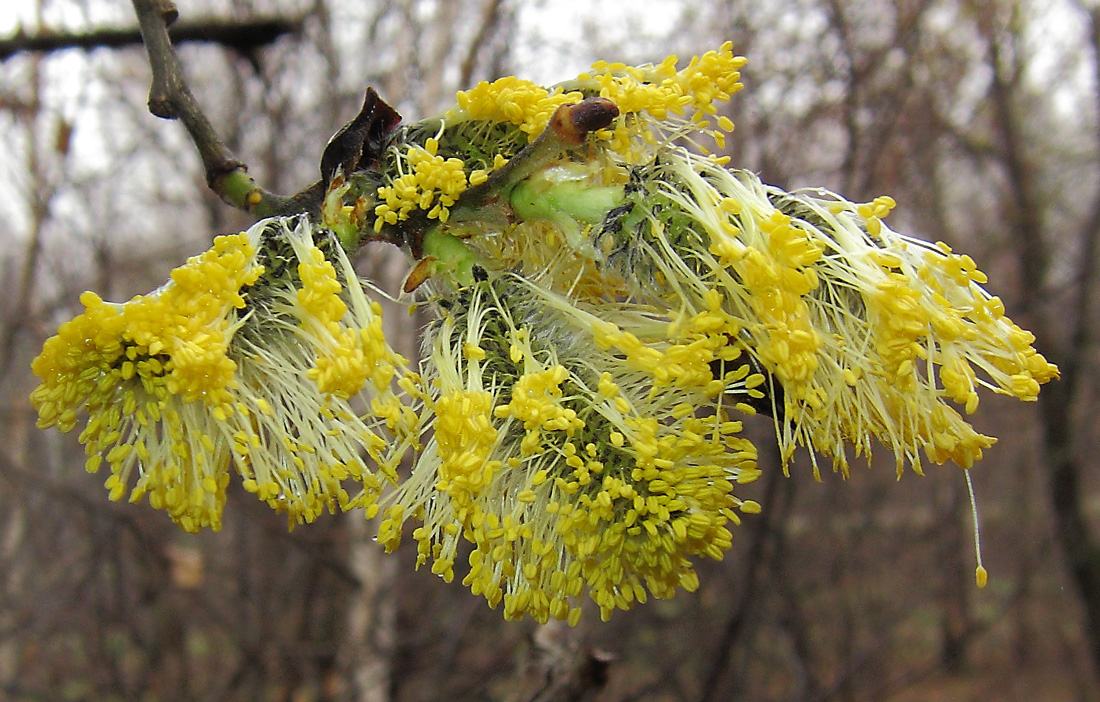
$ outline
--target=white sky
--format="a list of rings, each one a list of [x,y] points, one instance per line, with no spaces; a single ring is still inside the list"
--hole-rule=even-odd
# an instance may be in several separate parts
[[[679,0],[643,0],[632,2],[577,3],[566,0],[539,0],[521,5],[519,17],[519,32],[521,37],[540,37],[540,42],[522,41],[514,47],[513,56],[524,77],[537,83],[550,84],[571,78],[584,71],[600,57],[583,48],[584,27],[599,20],[599,39],[604,46],[627,42],[631,39],[642,41],[667,35],[677,24],[683,3]],[[655,62],[664,56],[653,56]]]

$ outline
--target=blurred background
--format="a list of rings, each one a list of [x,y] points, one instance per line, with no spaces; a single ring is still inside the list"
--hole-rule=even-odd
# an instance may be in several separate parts
[[[327,137],[355,114],[369,84],[410,120],[443,110],[458,89],[511,73],[547,83],[570,78],[599,58],[636,63],[701,53],[728,40],[747,58],[743,91],[725,108],[738,127],[727,145],[733,162],[784,188],[824,185],[860,202],[886,193],[897,199],[892,228],[972,254],[1019,325],[1037,332],[1037,347],[1064,371],[1033,405],[984,396],[975,424],[1001,440],[974,469],[989,586],[976,590],[967,488],[954,465],[896,479],[892,461],[814,482],[806,455],[782,476],[765,419],[748,427],[760,447],[765,477],[742,492],[765,507],[735,530],[735,545],[722,562],[700,563],[701,588],[600,621],[590,609],[577,629],[508,622],[460,586],[414,570],[415,547],[384,557],[362,517],[337,515],[288,533],[283,519],[234,485],[220,534],[185,535],[149,506],[108,502],[101,475],[87,475],[76,435],[34,429],[29,361],[89,288],[114,301],[147,291],[214,237],[251,223],[207,192],[201,165],[181,126],[148,115],[149,67],[130,4],[122,0],[5,0],[0,11],[0,581],[0,700],[269,701],[561,700],[1100,701],[1100,442],[1097,435],[1097,245],[1100,227],[1100,10],[1094,0],[645,0],[595,3],[584,11],[566,0],[178,0],[181,27],[197,28],[178,48],[193,90],[225,140],[267,189],[290,194],[315,180]],[[408,268],[395,252],[375,248],[361,259],[362,272],[395,293]],[[395,340],[412,357],[418,320],[398,310],[387,315]],[[245,31],[259,20],[276,20],[274,33]]]

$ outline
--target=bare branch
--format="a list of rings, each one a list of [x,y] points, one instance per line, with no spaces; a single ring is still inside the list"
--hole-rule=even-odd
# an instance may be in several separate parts
[[[168,29],[179,15],[172,0],[133,0],[152,71],[152,85],[148,103],[151,114],[167,119],[180,119],[201,156],[208,186],[226,203],[260,217],[306,210],[314,201],[314,197],[302,197],[311,190],[290,198],[273,194],[259,186],[247,172],[247,166],[235,157],[219,137],[186,83],[181,65],[172,44]]]
[[[471,83],[478,55],[489,37],[501,23],[503,14],[502,10],[503,0],[489,0],[485,7],[476,33],[461,64],[459,85],[467,85]]]
[[[216,43],[245,54],[272,43],[281,36],[300,31],[302,19],[289,20],[277,18],[228,23],[211,21],[174,25],[169,33],[173,43],[194,42]],[[21,32],[0,41],[0,61],[22,52],[43,53],[66,49],[118,48],[142,43],[140,30],[111,28],[76,34],[69,33],[28,35]]]

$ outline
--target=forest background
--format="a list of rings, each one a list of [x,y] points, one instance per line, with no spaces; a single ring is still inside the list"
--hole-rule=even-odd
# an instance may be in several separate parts
[[[291,194],[313,181],[326,139],[355,113],[369,84],[411,121],[443,110],[457,90],[510,73],[548,83],[573,77],[598,58],[636,63],[701,53],[729,39],[748,60],[742,92],[724,109],[738,126],[726,146],[732,162],[781,187],[828,186],[859,202],[887,193],[898,201],[892,227],[970,253],[990,276],[989,287],[1063,373],[1031,406],[985,397],[975,424],[1001,440],[974,469],[989,587],[975,589],[967,490],[957,468],[942,466],[896,481],[892,463],[814,482],[806,459],[781,475],[766,419],[753,426],[766,476],[744,494],[765,508],[736,530],[734,547],[722,562],[700,564],[701,589],[572,628],[507,622],[462,587],[414,570],[415,548],[384,557],[361,516],[332,516],[288,534],[283,519],[235,486],[220,534],[186,535],[148,506],[108,502],[100,476],[88,475],[76,436],[35,430],[29,361],[87,288],[113,301],[150,290],[215,236],[251,223],[207,191],[202,166],[182,127],[148,114],[149,68],[130,3],[119,0],[9,0],[0,11],[0,492],[0,700],[182,701],[629,700],[892,700],[1100,700],[1100,439],[1098,435],[1097,268],[1100,212],[1100,8],[1094,0],[670,0],[597,4],[583,12],[549,0],[249,0],[180,0],[179,51],[189,82],[220,134],[266,189]],[[395,294],[409,267],[397,252],[379,248],[360,258],[361,272]],[[397,308],[388,313],[389,333],[413,357],[419,320]]]

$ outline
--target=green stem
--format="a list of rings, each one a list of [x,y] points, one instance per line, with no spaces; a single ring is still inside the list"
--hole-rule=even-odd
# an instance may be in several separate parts
[[[483,263],[481,257],[457,237],[444,232],[437,226],[425,232],[423,240],[424,256],[434,258],[433,275],[441,275],[452,281],[461,288],[475,283],[474,267]]]

